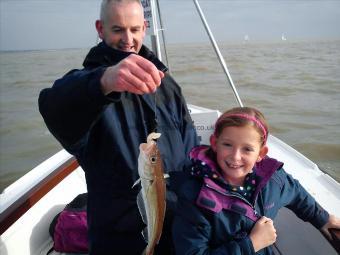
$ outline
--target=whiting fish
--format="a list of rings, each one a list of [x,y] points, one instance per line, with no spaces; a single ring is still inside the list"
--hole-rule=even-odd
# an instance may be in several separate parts
[[[147,226],[143,232],[144,238],[148,244],[143,254],[152,255],[156,246],[161,238],[166,207],[166,186],[164,178],[163,163],[157,145],[156,140],[160,137],[161,133],[150,133],[147,138],[147,143],[140,144],[140,152],[138,160],[138,170],[142,188],[137,197],[137,204],[141,215],[144,222]]]

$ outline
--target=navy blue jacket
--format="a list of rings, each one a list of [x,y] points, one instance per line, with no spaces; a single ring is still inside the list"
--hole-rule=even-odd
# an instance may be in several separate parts
[[[137,210],[136,197],[140,187],[132,189],[133,183],[139,178],[137,168],[137,161],[140,143],[146,142],[147,135],[155,129],[155,103],[156,105],[157,129],[162,135],[158,141],[158,145],[163,160],[165,172],[174,171],[182,171],[190,162],[187,155],[191,148],[198,143],[195,130],[180,88],[170,75],[166,73],[156,94],[137,95],[125,92],[121,93],[114,92],[105,97],[102,93],[100,87],[100,78],[107,67],[116,64],[130,54],[109,48],[105,43],[101,43],[90,51],[83,63],[84,69],[71,71],[55,82],[52,87],[42,90],[39,97],[39,108],[47,126],[51,132],[68,152],[74,155],[85,172],[88,191],[88,220],[91,246],[113,245],[109,237],[111,233],[140,233],[144,226]],[[143,46],[138,54],[154,63],[159,70],[166,71],[166,67],[159,61],[153,53]],[[110,251],[108,246],[106,252]]]
[[[249,235],[255,223],[262,215],[274,219],[280,208],[285,207],[289,208],[300,218],[311,223],[319,230],[328,220],[329,215],[300,184],[297,180],[283,170],[281,163],[274,159],[267,157],[255,165],[254,170],[258,178],[259,182],[255,190],[255,195],[250,203],[246,202],[237,192],[228,191],[211,178],[195,176],[190,174],[182,178],[181,183],[174,189],[177,193],[178,199],[178,207],[173,226],[173,237],[176,253],[181,255],[190,254],[207,254],[222,255],[255,254]],[[203,147],[193,149],[199,152],[194,155],[194,167],[204,161],[202,169],[208,169],[218,175],[219,174],[212,160],[207,157],[205,152],[207,148]],[[272,247],[261,249],[257,254],[272,254]]]

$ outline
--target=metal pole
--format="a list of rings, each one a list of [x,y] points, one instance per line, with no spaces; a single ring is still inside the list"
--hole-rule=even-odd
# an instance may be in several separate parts
[[[153,23],[154,29],[153,27],[154,35],[151,36],[151,40],[153,49],[157,56],[160,61],[162,61],[162,57],[160,45],[159,34],[158,35],[159,31],[157,20],[156,9],[155,0],[151,0],[151,10]]]
[[[232,79],[225,62],[217,44],[211,31],[203,13],[198,2],[198,0],[193,0],[201,19],[203,23],[207,33],[219,60],[220,64],[221,64],[224,71],[227,76],[229,83],[232,89],[238,103],[242,108],[243,106],[243,105]]]
[[[170,75],[171,73],[171,69],[170,64],[168,59],[167,48],[167,43],[164,30],[165,29],[163,23],[162,19],[162,15],[160,7],[159,2],[160,1],[156,0],[156,3],[158,14],[160,24],[160,28],[163,42],[164,54],[166,64],[168,68]]]

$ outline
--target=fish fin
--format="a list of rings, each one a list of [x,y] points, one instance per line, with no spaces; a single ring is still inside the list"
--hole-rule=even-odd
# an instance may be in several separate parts
[[[149,241],[148,236],[148,229],[146,226],[142,231],[142,235],[146,243],[148,243],[148,239]]]
[[[148,240],[148,233],[147,226],[148,224],[146,212],[145,205],[144,203],[142,191],[140,191],[137,196],[137,204],[141,217],[143,221],[146,225],[142,232],[143,237],[147,243]]]
[[[139,184],[141,182],[141,178],[140,178],[136,180],[132,186],[133,189],[137,184]]]
[[[146,210],[143,197],[142,191],[140,191],[137,196],[137,205],[141,216],[144,223],[147,224],[147,219]]]

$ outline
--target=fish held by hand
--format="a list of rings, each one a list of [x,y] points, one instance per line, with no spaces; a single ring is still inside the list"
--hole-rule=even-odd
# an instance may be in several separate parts
[[[160,133],[150,133],[147,138],[147,143],[140,144],[140,152],[138,160],[138,171],[142,188],[137,197],[137,204],[141,215],[144,222],[147,226],[143,232],[143,236],[148,244],[143,254],[152,255],[156,246],[160,239],[162,232],[166,208],[166,187],[162,160],[156,142],[161,135]]]

